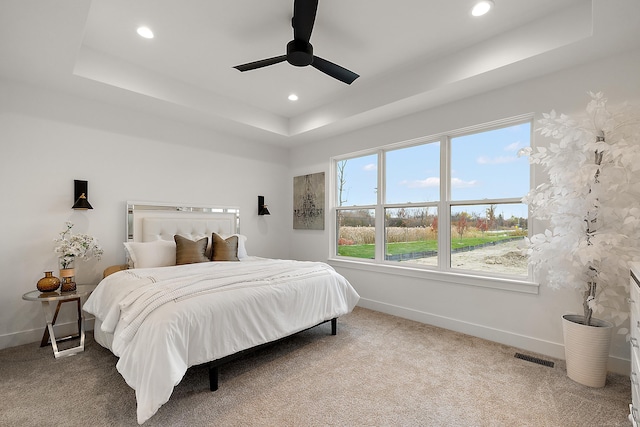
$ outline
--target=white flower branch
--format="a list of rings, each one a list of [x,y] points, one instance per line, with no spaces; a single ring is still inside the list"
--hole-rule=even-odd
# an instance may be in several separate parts
[[[98,241],[95,237],[84,234],[72,234],[71,231],[74,225],[70,222],[65,222],[66,230],[61,232],[58,238],[53,240],[58,243],[54,251],[59,255],[62,268],[68,268],[76,258],[80,258],[84,260],[88,260],[94,256],[99,259],[103,253],[103,251]]]

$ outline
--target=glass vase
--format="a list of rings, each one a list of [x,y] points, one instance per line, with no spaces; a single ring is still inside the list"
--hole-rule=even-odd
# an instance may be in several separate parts
[[[64,278],[65,277],[75,277],[75,270],[74,268],[75,260],[72,256],[71,258],[67,257],[59,258],[60,277]]]
[[[58,289],[60,285],[60,280],[56,277],[52,275],[52,271],[45,272],[45,277],[41,278],[37,283],[37,289],[41,292],[52,292]]]

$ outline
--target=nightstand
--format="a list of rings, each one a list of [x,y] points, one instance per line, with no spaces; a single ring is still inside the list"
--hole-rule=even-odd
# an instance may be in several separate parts
[[[45,317],[46,322],[46,326],[41,343],[41,347],[48,345],[50,339],[55,358],[73,355],[78,353],[84,351],[85,334],[84,321],[84,317],[81,306],[81,299],[86,297],[95,289],[96,285],[77,285],[77,290],[69,292],[63,292],[57,291],[44,293],[36,290],[23,294],[22,299],[29,301],[37,301],[41,302]],[[78,334],[56,339],[53,326],[55,324],[61,305],[67,302],[76,302],[77,306],[78,320]],[[80,345],[63,350],[58,350],[58,343],[76,338],[80,338]],[[58,302],[54,314],[51,313],[50,302]]]

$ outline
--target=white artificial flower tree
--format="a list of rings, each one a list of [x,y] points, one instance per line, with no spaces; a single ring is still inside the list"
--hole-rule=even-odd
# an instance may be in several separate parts
[[[585,317],[584,324],[590,325],[593,314],[607,317],[618,327],[628,318],[629,272],[630,263],[640,261],[640,116],[625,104],[615,109],[609,107],[602,93],[589,93],[591,97],[583,117],[573,118],[553,111],[539,120],[541,127],[536,130],[542,135],[553,139],[546,147],[521,149],[521,154],[529,155],[530,163],[542,166],[548,176],[548,181],[530,192],[523,200],[530,208],[534,218],[547,221],[548,229],[526,240],[528,257],[535,271],[553,288],[574,288],[581,293]]]

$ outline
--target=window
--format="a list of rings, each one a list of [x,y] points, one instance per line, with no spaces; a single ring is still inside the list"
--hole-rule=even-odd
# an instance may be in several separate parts
[[[361,155],[334,159],[336,190],[335,210],[336,216],[336,242],[334,256],[356,258],[377,263],[483,275],[528,277],[527,261],[518,248],[528,231],[528,209],[520,200],[530,189],[530,167],[527,159],[517,157],[517,150],[531,143],[532,123],[530,117],[492,126],[448,134],[415,142],[386,147]]]
[[[337,255],[346,256],[358,258],[375,259],[375,248],[376,244],[375,231],[375,210],[377,203],[378,171],[378,154],[373,154],[340,161],[336,164],[337,176],[337,197],[336,204],[340,207],[337,211],[336,217],[337,231]],[[358,208],[344,208],[344,206],[357,206]]]

